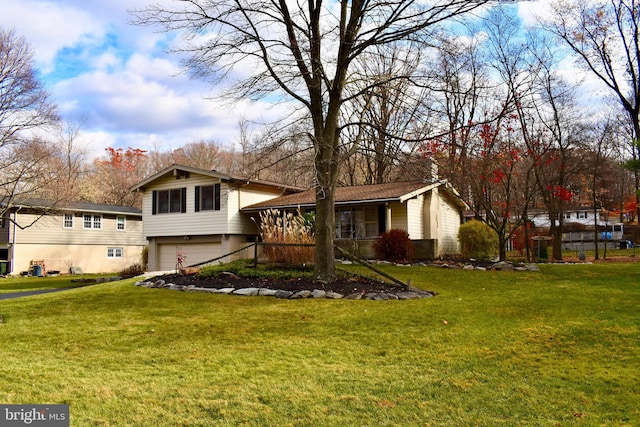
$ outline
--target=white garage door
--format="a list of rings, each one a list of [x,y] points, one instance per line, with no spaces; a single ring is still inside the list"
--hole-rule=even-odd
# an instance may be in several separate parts
[[[158,248],[159,270],[171,270],[176,269],[178,256],[180,255],[183,261],[182,263],[184,267],[202,262],[207,261],[222,255],[221,243],[190,243],[178,245],[172,244],[161,244]]]

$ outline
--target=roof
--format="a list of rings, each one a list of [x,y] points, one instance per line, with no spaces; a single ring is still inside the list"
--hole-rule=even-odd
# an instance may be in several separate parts
[[[463,201],[459,199],[458,194],[445,180],[433,183],[426,183],[418,181],[401,182],[355,186],[337,187],[335,193],[335,205],[368,204],[390,202],[403,202],[441,186],[455,196],[461,207],[466,206]],[[304,207],[308,208],[315,206],[316,199],[315,188],[298,193],[287,195],[245,207],[241,211],[256,211],[270,209],[291,209]]]
[[[49,199],[39,198],[25,198],[23,199],[14,199],[11,203],[12,206],[26,208],[61,211],[71,211],[94,212],[117,214],[124,214],[141,216],[142,212],[140,209],[128,206],[89,203],[87,202],[62,202]],[[5,199],[0,204],[6,206]]]
[[[222,173],[212,170],[207,170],[189,166],[174,164],[150,176],[144,180],[130,187],[130,191],[144,190],[146,186],[161,178],[170,175],[176,175],[182,173],[193,173],[220,179],[222,181],[260,185],[278,188],[290,192],[298,192],[303,190],[301,188],[267,181],[249,179]]]

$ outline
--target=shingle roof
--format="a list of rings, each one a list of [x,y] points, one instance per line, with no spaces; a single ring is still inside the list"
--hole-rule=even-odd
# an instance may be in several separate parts
[[[97,212],[119,214],[142,215],[142,211],[137,208],[126,206],[99,204],[84,202],[67,202],[63,203],[54,201],[49,199],[37,198],[26,198],[22,199],[16,199],[12,201],[12,205],[17,206],[50,210],[69,211]],[[4,200],[1,204],[5,205]]]
[[[335,201],[336,205],[345,204],[357,204],[394,201],[402,201],[427,191],[441,185],[443,183],[435,183],[429,184],[422,182],[414,181],[412,182],[400,182],[357,186],[337,187],[335,193]],[[308,207],[315,206],[316,198],[315,189],[311,189],[303,192],[287,195],[245,207],[242,211],[248,211],[261,210],[273,208],[285,208]]]

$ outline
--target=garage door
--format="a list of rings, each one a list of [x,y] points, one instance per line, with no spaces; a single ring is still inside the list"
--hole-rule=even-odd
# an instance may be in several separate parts
[[[190,243],[178,245],[172,244],[163,244],[159,245],[158,250],[159,270],[171,270],[176,269],[178,254],[182,257],[184,267],[206,261],[222,255],[221,243]]]

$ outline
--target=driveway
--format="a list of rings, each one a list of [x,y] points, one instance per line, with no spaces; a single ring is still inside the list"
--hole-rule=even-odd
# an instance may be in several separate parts
[[[0,294],[0,300],[10,299],[35,295],[54,292],[62,291],[76,288],[58,288],[56,289],[48,289],[42,290],[26,291],[11,293],[6,293]]]

